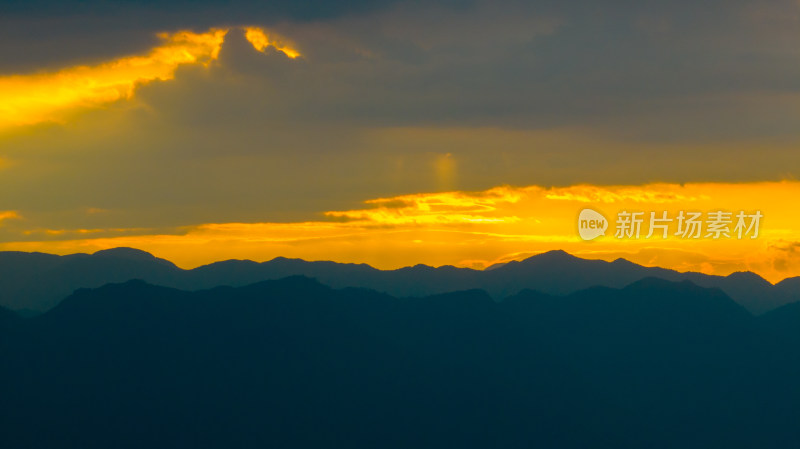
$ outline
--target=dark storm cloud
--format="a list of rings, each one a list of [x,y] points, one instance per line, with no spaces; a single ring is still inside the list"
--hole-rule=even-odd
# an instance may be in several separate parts
[[[398,117],[389,115],[389,119],[424,118],[482,119],[489,116],[512,121],[525,117],[533,100],[548,112],[545,125],[557,124],[563,115],[591,117],[604,113],[635,113],[644,100],[750,91],[798,91],[800,84],[798,4],[790,0],[748,2],[740,0],[692,2],[635,1],[441,2],[354,1],[342,2],[262,2],[241,0],[222,3],[209,1],[129,2],[9,2],[0,16],[0,73],[21,72],[103,60],[116,56],[144,51],[155,43],[155,32],[187,28],[201,31],[210,27],[254,23],[264,25],[339,24],[332,32],[357,43],[383,61],[400,67],[371,80],[379,89],[388,84],[401,92],[437,90],[445,101],[416,110],[398,105]],[[317,62],[327,57],[324,38],[313,41],[308,50]],[[374,118],[372,106],[353,107]],[[537,34],[548,34],[547,38],[533,39]],[[428,95],[435,103],[437,95]]]
[[[216,20],[266,19],[291,20],[308,20],[332,18],[346,14],[355,14],[377,10],[398,0],[362,0],[328,1],[324,0],[304,1],[281,0],[277,1],[245,0],[216,1],[212,0],[157,0],[153,1],[131,0],[95,0],[73,1],[43,0],[5,0],[0,8],[1,13],[19,18],[26,17],[38,18],[77,15],[116,15],[118,20],[125,21],[124,14],[134,14],[126,20],[148,18],[149,22],[141,23],[145,26],[158,21],[160,16],[172,19],[182,16],[187,21],[192,20],[204,22]]]
[[[220,109],[276,121],[356,123],[360,126],[493,126],[529,129],[545,129],[568,126],[599,127],[646,140],[670,141],[793,136],[798,121],[787,98],[800,92],[800,51],[792,42],[800,41],[800,19],[796,3],[779,2],[685,4],[604,2],[602,9],[593,3],[558,5],[550,3],[476,3],[468,7],[396,5],[363,16],[345,16],[307,23],[284,23],[277,28],[298,42],[307,59],[287,66],[274,58],[253,58],[253,50],[233,32],[221,56],[223,66],[250,81],[244,89],[223,97],[218,90],[200,86],[190,89],[196,97],[180,100],[167,88],[151,101],[180,105],[192,101],[209,102],[186,111],[183,119],[216,120]]]
[[[336,1],[276,1],[234,0],[225,2],[205,0],[197,1],[180,0],[160,1],[114,1],[90,0],[77,2],[46,0],[6,0],[0,4],[0,73],[15,73],[103,60],[126,54],[141,52],[155,44],[155,32],[182,29],[202,30],[213,27],[251,23],[270,24],[283,21],[297,21],[326,20],[344,15],[368,13],[393,4],[395,0],[376,1],[360,0]]]
[[[370,3],[332,3],[314,10],[287,3],[214,5],[177,3],[155,6],[133,3],[97,12],[92,4],[69,14],[21,8],[4,17],[0,45],[0,72],[56,67],[67,61],[89,62],[145,51],[154,43],[154,31],[245,24],[264,25],[294,41],[305,57],[293,61],[272,50],[258,54],[236,29],[228,35],[217,63],[208,68],[188,66],[178,70],[173,80],[139,86],[133,101],[83,115],[69,126],[42,126],[40,132],[4,139],[1,158],[9,161],[0,181],[0,210],[20,210],[25,217],[44,217],[63,226],[105,226],[154,227],[218,221],[298,220],[323,210],[355,208],[365,198],[440,189],[434,164],[444,155],[452,154],[455,188],[477,190],[501,184],[642,183],[653,181],[748,181],[800,176],[792,167],[799,167],[800,111],[800,5],[791,1],[635,2],[574,2]],[[109,209],[109,214],[86,215],[88,208]]]

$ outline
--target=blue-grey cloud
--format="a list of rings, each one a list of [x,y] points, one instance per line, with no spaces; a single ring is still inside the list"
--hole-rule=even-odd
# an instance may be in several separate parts
[[[106,59],[150,48],[155,31],[249,23],[269,27],[295,41],[305,57],[294,61],[277,52],[258,53],[234,30],[225,42],[217,65],[179,69],[174,80],[140,86],[133,100],[85,114],[68,126],[49,126],[0,141],[0,159],[10,161],[0,180],[0,210],[20,210],[26,218],[78,227],[106,226],[153,227],[215,221],[297,220],[323,210],[352,208],[365,198],[439,189],[434,163],[447,153],[453,156],[456,188],[479,190],[503,183],[557,185],[585,182],[631,184],[655,181],[747,181],[799,176],[800,157],[794,149],[800,140],[800,5],[789,0],[734,2],[591,2],[345,3],[316,8],[277,3],[266,6],[235,2],[223,7],[212,4],[123,4],[102,15],[88,6],[71,16],[18,8],[1,18],[0,73]],[[88,208],[109,209],[106,214],[85,214]]]

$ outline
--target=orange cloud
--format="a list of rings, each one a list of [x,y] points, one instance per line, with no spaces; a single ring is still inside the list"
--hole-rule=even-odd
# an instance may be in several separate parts
[[[406,195],[389,198],[379,198],[364,202],[373,207],[362,209],[343,211],[326,211],[325,216],[359,222],[366,225],[417,225],[475,223],[498,223],[519,221],[517,216],[499,216],[494,213],[502,203],[514,203],[522,197],[520,191],[507,187],[500,187],[481,192],[450,192],[427,194]]]
[[[0,223],[1,225],[4,220],[10,219],[21,218],[21,217],[18,212],[14,211],[0,211]]]
[[[587,203],[612,203],[626,201],[632,201],[638,203],[684,203],[696,201],[705,197],[688,196],[677,192],[675,184],[653,184],[645,187],[630,187],[626,186],[606,187],[587,185],[581,185],[551,189],[546,196],[549,199],[577,201]]]
[[[0,76],[0,131],[8,128],[47,122],[63,122],[74,110],[101,106],[119,100],[132,98],[138,85],[157,80],[172,80],[176,70],[180,65],[195,64],[207,66],[218,57],[228,30],[213,28],[203,34],[186,31],[158,34],[163,43],[144,55],[126,56],[99,65],[70,67],[53,73],[44,73]],[[291,58],[295,58],[301,55],[274,33],[268,35],[263,29],[251,27],[245,29],[247,37],[257,50],[262,51],[268,46],[274,47]]]
[[[265,52],[268,47],[272,47],[281,52],[291,59],[297,58],[301,56],[300,52],[294,48],[294,44],[290,43],[287,39],[273,33],[268,32],[262,28],[250,26],[244,28],[245,32],[245,38],[252,44],[254,48],[260,52]]]
[[[561,188],[503,186],[479,192],[459,192],[421,193],[366,200],[362,209],[325,212],[326,220],[285,223],[207,223],[166,230],[74,230],[47,236],[48,240],[34,241],[41,232],[31,234],[15,242],[0,243],[0,250],[40,251],[57,253],[88,252],[119,246],[132,246],[147,250],[187,267],[229,258],[269,259],[279,256],[367,263],[382,268],[395,268],[418,263],[480,267],[521,258],[552,249],[562,249],[583,257],[610,260],[623,257],[640,264],[725,275],[738,270],[752,270],[774,282],[790,276],[800,275],[800,212],[789,207],[800,194],[800,181],[785,182],[657,184],[634,186],[576,186]],[[761,211],[764,217],[758,238],[701,239],[661,238],[660,233],[647,240],[645,227],[641,239],[615,239],[613,224],[605,236],[589,242],[582,241],[577,234],[577,215],[585,206],[601,211],[612,223],[619,211],[667,212],[674,217],[679,210],[710,211]]]
[[[145,55],[123,57],[100,65],[70,67],[54,73],[43,73],[27,75],[16,75],[0,77],[0,129],[49,121],[62,121],[68,112],[76,108],[98,106],[121,99],[131,98],[137,85],[150,81],[171,79],[177,67],[182,64],[207,64],[217,58],[227,30],[213,29],[205,33],[182,31],[171,34],[163,33],[158,36],[164,42]]]

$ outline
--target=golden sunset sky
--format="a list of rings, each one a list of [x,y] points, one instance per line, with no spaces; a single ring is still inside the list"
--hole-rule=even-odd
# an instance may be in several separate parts
[[[384,269],[420,264],[482,267],[559,248],[581,257],[611,260],[622,257],[641,264],[718,274],[751,269],[772,282],[800,274],[800,45],[800,3],[794,0],[744,2],[736,0],[703,5],[530,2],[394,2],[298,7],[288,3],[234,2],[224,7],[202,2],[185,12],[179,3],[89,3],[70,11],[11,3],[0,18],[0,250],[76,253],[122,246],[141,248],[186,268],[230,258],[268,260],[278,256],[365,263]],[[763,213],[758,238],[686,239],[676,236],[674,221],[668,238],[642,238],[615,239],[614,222],[619,211],[707,213],[717,211]],[[579,239],[576,219],[584,207],[601,212],[612,222],[607,235],[588,242]]]

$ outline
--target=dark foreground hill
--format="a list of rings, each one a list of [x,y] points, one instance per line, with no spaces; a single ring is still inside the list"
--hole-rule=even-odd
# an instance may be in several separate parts
[[[719,290],[647,278],[620,289],[597,287],[558,297],[527,290],[498,303],[480,289],[403,300],[362,288],[334,290],[306,277],[293,277],[236,288],[223,287],[191,293],[134,281],[76,292],[46,314],[24,320],[4,313],[0,323],[0,445],[4,448],[138,448],[146,447],[239,448],[409,448],[789,448],[800,444],[800,341],[796,338],[800,315],[789,305],[756,319]]]
[[[188,290],[206,289],[222,285],[239,286],[296,275],[310,276],[331,287],[363,287],[401,297],[415,296],[419,297],[467,289],[483,289],[496,299],[513,295],[526,288],[556,295],[564,295],[594,286],[620,288],[648,276],[674,281],[689,280],[700,286],[719,288],[750,311],[759,314],[792,302],[800,301],[800,278],[791,278],[775,285],[750,272],[735,273],[728,276],[713,276],[691,272],[683,273],[656,267],[644,267],[622,259],[611,262],[581,259],[560,251],[553,251],[483,271],[449,266],[437,267],[419,265],[393,270],[379,270],[364,264],[349,264],[330,262],[309,262],[297,259],[278,258],[265,262],[233,260],[219,262],[189,270],[183,270],[168,261],[131,248],[116,248],[95,253],[60,256],[37,253],[0,252],[0,306],[16,310],[46,311],[78,288],[95,288],[110,283],[124,282],[131,279],[141,279],[153,284]]]

